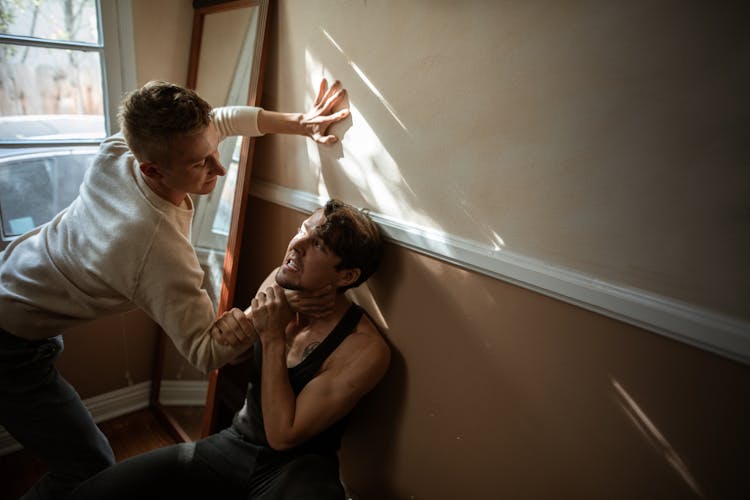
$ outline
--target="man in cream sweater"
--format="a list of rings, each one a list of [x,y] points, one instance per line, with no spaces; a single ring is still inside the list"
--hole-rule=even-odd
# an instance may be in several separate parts
[[[62,498],[79,482],[114,462],[113,452],[72,387],[58,373],[53,363],[63,349],[60,331],[104,315],[141,308],[162,327],[178,349],[193,365],[205,371],[219,367],[239,356],[247,345],[223,345],[212,338],[211,330],[234,331],[240,337],[249,334],[252,324],[242,311],[234,310],[217,319],[209,296],[201,287],[203,274],[190,240],[193,206],[189,194],[210,194],[225,169],[219,160],[217,144],[228,135],[259,136],[269,132],[305,135],[320,143],[336,142],[336,136],[327,135],[328,126],[348,116],[348,110],[333,112],[346,93],[337,81],[330,89],[324,79],[312,111],[305,114],[277,113],[251,107],[213,108],[192,91],[164,82],[151,82],[127,96],[120,109],[121,132],[105,140],[86,175],[77,198],[48,223],[16,239],[0,257],[0,423],[23,445],[46,459],[50,471],[24,498]]]

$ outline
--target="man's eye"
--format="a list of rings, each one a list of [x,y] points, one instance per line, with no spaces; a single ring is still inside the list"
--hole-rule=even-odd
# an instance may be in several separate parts
[[[206,165],[206,161],[204,158],[204,160],[200,162],[195,164],[194,167],[197,168],[201,168],[205,166]]]

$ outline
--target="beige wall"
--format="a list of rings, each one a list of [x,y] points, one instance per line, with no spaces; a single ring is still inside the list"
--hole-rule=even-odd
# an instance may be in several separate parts
[[[700,498],[740,498],[738,491],[748,493],[746,450],[750,444],[750,405],[746,396],[750,390],[750,368],[737,363],[535,293],[425,257],[390,244],[382,268],[356,296],[381,325],[392,347],[393,361],[386,379],[357,408],[342,450],[343,478],[359,499],[568,498]],[[284,247],[306,215],[251,197],[241,259],[237,301],[244,302],[283,255]],[[259,155],[259,161],[273,161],[267,150]]]
[[[64,351],[57,364],[61,373],[76,389],[83,399],[150,380],[153,366],[157,326],[146,314],[139,310],[129,312],[105,317],[66,331],[64,335]]]
[[[151,80],[164,80],[183,85],[186,83],[188,67],[193,17],[192,2],[181,0],[132,0],[136,61],[137,84],[142,85]]]
[[[268,108],[295,111],[308,106],[321,74],[341,79],[349,91],[352,119],[337,129],[346,139],[339,148],[306,147],[287,137],[271,140],[277,163],[255,166],[258,178],[316,194],[329,192],[394,217],[579,272],[595,279],[639,289],[750,320],[750,267],[745,264],[750,251],[750,176],[747,134],[750,38],[745,35],[746,2],[590,2],[414,1],[346,2],[279,0],[272,29],[272,49],[266,91]]]
[[[336,196],[410,222],[489,244],[502,242],[507,250],[582,272],[609,283],[630,285],[747,320],[750,277],[743,258],[748,252],[748,176],[742,116],[747,116],[747,41],[742,32],[743,7],[677,2],[429,2],[336,2],[279,0],[273,14],[263,107],[294,112],[308,107],[320,75],[341,79],[348,90],[352,119],[335,128],[344,144],[319,148],[297,137],[264,137],[257,141],[253,178],[311,193]],[[358,409],[342,450],[344,478],[358,498],[740,498],[750,493],[744,451],[750,444],[749,367],[521,288],[389,244],[386,261],[363,300],[384,325],[395,356],[388,377]],[[271,203],[250,199],[236,301],[242,304],[273,265],[304,215]]]

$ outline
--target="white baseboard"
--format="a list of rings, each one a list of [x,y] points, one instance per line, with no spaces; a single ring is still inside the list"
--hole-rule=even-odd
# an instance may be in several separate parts
[[[151,382],[147,381],[82,400],[84,404],[91,414],[94,421],[98,423],[131,413],[149,406],[149,398],[151,387]],[[161,388],[159,401],[166,406],[200,406],[205,404],[208,381],[201,381],[163,380]],[[20,450],[22,447],[5,429],[0,426],[0,456]]]
[[[147,381],[135,385],[112,391],[86,399],[83,401],[96,423],[105,421],[145,408],[149,405],[149,397],[151,386],[151,382]]]
[[[185,381],[181,380],[162,380],[159,401],[163,406],[203,406],[206,401],[208,386],[208,380]]]
[[[674,339],[750,365],[750,322],[717,313],[690,304],[642,290],[615,285],[587,275],[477,242],[376,213],[371,213],[373,219],[379,224],[388,240],[394,243],[452,264],[502,280]],[[249,190],[252,196],[272,203],[308,213],[322,206],[328,199],[309,193],[254,179]]]

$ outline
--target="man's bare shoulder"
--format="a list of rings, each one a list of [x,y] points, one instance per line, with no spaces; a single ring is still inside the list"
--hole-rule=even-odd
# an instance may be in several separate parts
[[[390,362],[390,349],[383,336],[369,317],[365,313],[360,320],[355,328],[329,358],[334,366],[340,368],[355,364],[377,376],[382,376],[387,369]]]

